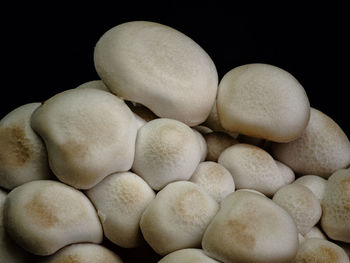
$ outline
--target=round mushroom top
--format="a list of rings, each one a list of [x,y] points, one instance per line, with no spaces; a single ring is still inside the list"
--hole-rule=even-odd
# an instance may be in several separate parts
[[[217,263],[219,262],[207,256],[202,249],[194,248],[188,248],[186,249],[181,249],[174,252],[170,253],[161,259],[158,263],[180,263],[178,262],[185,263]]]
[[[214,63],[205,51],[191,39],[182,33],[170,27],[157,23],[145,21],[134,21],[118,25],[107,31],[97,42],[94,53],[95,68],[100,77],[112,92],[125,99],[143,104],[159,117],[177,119],[191,126],[195,126],[205,121],[210,112],[216,96],[218,77]]]
[[[286,142],[291,141],[299,137],[305,128],[309,119],[310,111],[309,101],[304,89],[296,79],[289,73],[277,67],[270,65],[257,63],[244,65],[237,67],[226,73],[220,82],[217,97],[217,110],[220,121],[224,129],[253,137],[262,138],[278,142]]]

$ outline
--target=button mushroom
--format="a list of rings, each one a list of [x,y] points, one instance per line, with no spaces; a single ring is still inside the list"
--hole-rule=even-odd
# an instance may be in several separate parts
[[[180,263],[178,262],[185,263],[219,263],[219,262],[209,257],[204,253],[202,249],[188,248],[186,249],[181,249],[171,253],[161,259],[158,263]]]

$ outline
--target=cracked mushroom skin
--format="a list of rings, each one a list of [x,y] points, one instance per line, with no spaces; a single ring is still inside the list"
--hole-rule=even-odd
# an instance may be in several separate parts
[[[308,122],[310,114],[310,104],[304,89],[296,79],[289,73],[277,67],[271,65],[255,63],[243,65],[233,69],[224,75],[219,84],[217,99],[217,110],[220,121],[224,129],[253,137],[265,139],[278,142],[288,142],[294,140],[300,136],[304,130]]]
[[[101,225],[94,207],[87,197],[79,191],[71,187],[56,181],[44,180],[38,180],[21,185],[10,192],[6,198],[4,210],[4,221],[5,229],[13,240],[24,249],[33,254],[42,256],[51,255],[63,247],[73,243],[86,242],[99,243],[102,241],[103,233]]]
[[[321,226],[324,231],[328,236],[334,240],[346,242],[350,243],[350,169],[342,169],[337,171],[330,176],[326,185],[324,196],[321,203],[322,205],[323,212],[321,220]]]
[[[190,126],[194,126],[204,122],[210,112],[215,100],[218,83],[218,77],[215,65],[207,53],[194,41],[182,33],[170,27],[157,23],[145,21],[132,21],[115,26],[103,34],[96,44],[94,52],[94,62],[97,73],[111,91],[124,99],[139,103],[147,107],[159,117],[175,119],[183,122]]]
[[[81,243],[83,244],[74,244],[63,248],[53,255],[46,258],[40,263],[124,263],[119,256],[109,249],[97,244]]]
[[[146,241],[153,249],[157,254],[164,255],[180,249],[200,247],[201,240],[204,232],[207,226],[218,210],[219,206],[215,200],[203,189],[192,182],[182,181],[168,184],[167,186],[157,193],[156,198],[148,205],[141,218],[140,225],[143,236]]]
[[[44,144],[40,137],[33,131],[30,125],[30,119],[32,114],[42,103],[30,103],[21,106],[12,111],[3,118],[0,122],[0,186],[10,190],[24,183],[36,180],[50,179],[52,177],[48,162],[46,149]]]
[[[149,122],[139,129],[137,136],[134,162],[132,168],[133,171],[140,176],[155,190],[160,190],[170,182],[182,180],[188,180],[192,175],[199,163],[202,155],[202,151],[197,136],[191,128],[182,122],[175,120],[163,118],[159,118]]]
[[[155,193],[150,187],[142,178],[135,174],[130,172],[124,172],[120,173],[116,173],[108,176],[95,186],[87,191],[86,194],[95,206],[98,212],[103,228],[105,236],[111,241],[121,247],[128,248],[136,247],[141,244],[143,240],[139,226],[140,219],[143,212],[151,201],[155,198]]]
[[[59,180],[78,189],[90,189],[108,175],[114,172],[128,171],[133,164],[137,128],[135,119],[133,114],[123,101],[111,93],[95,89],[87,88],[85,89],[72,89],[57,94],[48,100],[33,113],[31,121],[32,128],[43,138],[47,148],[50,167]]]
[[[231,194],[225,198],[221,204],[220,209],[207,228],[202,239],[202,246],[205,252],[211,257],[219,261],[227,263],[245,262],[264,263],[290,263],[295,256],[298,248],[298,232],[295,224],[291,216],[283,209],[266,197],[261,195],[244,191],[239,191]]]

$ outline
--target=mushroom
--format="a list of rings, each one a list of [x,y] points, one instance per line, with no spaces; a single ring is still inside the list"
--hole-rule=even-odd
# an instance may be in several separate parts
[[[329,178],[327,183],[323,198],[321,203],[322,205],[323,212],[321,220],[321,226],[326,235],[334,240],[336,240],[350,243],[350,170],[346,169],[341,169],[332,174]]]
[[[5,228],[10,236],[16,243],[29,252],[36,255],[50,255],[65,246],[73,243],[84,242],[101,243],[103,234],[102,228],[96,212],[92,204],[84,194],[77,190],[60,182],[47,180],[39,180],[23,184],[10,192],[6,198],[4,210],[4,222]]]
[[[312,238],[316,238],[327,239],[323,232],[316,226],[313,226],[310,231],[307,232],[304,236],[305,239]]]
[[[105,236],[111,241],[119,246],[126,248],[130,248],[137,247],[143,241],[139,227],[139,222],[142,214],[148,205],[155,197],[155,193],[143,179],[135,174],[130,172],[123,172],[110,175],[105,178],[98,184],[85,192],[96,208],[102,224]]]
[[[35,180],[48,179],[53,178],[49,168],[45,146],[43,142],[30,126],[30,120],[32,113],[42,104],[38,103],[29,103],[19,107],[7,114],[0,122],[0,186],[10,190],[24,183]]]
[[[225,263],[243,262],[266,263],[288,263],[292,261],[298,249],[298,234],[296,226],[291,216],[283,209],[266,197],[245,191],[237,191],[229,195],[222,201],[220,209],[207,228],[202,239],[202,246],[205,252],[211,257]]]
[[[207,154],[207,146],[206,141],[202,134],[195,129],[192,128],[192,129],[196,135],[198,140],[201,151],[202,155],[201,153],[200,162],[201,162],[205,161]]]
[[[273,197],[273,201],[280,206],[286,210],[293,218],[297,226],[299,232],[303,235],[307,234],[316,223],[320,220],[322,212],[321,206],[319,201],[315,195],[306,187],[302,185],[293,183],[285,186],[278,190]]]
[[[221,154],[218,160],[219,163],[229,170],[233,177],[237,189],[243,188],[254,189],[268,196],[272,196],[278,189],[287,184],[290,180],[290,174],[280,169],[271,155],[262,149],[256,146],[247,144],[242,144],[238,143],[225,149]]]
[[[171,182],[179,180],[188,180],[192,175],[200,161],[202,153],[198,139],[193,130],[188,126],[180,121],[164,118],[160,118],[151,121],[144,125],[138,132],[136,142],[135,158],[132,168],[133,171],[140,176],[155,190],[159,190]]]
[[[295,181],[295,175],[292,169],[286,165],[276,160],[274,161],[279,169],[279,171],[282,175],[282,177],[284,181],[285,185],[290,184]]]
[[[251,189],[244,188],[236,190],[236,192],[243,192],[241,191],[245,192],[243,191],[253,193],[266,197],[264,194],[258,191]]]
[[[223,132],[210,132],[212,133],[205,134],[204,137],[206,141],[207,147],[207,153],[206,160],[208,161],[212,161],[217,162],[218,159],[221,153],[228,147],[238,143],[238,141],[231,136]]]
[[[83,243],[81,244],[73,244],[63,248],[53,255],[43,259],[42,263],[77,263],[81,262],[86,263],[95,263],[99,262],[108,263],[123,263],[120,257],[112,251],[103,246],[95,244]]]
[[[104,84],[102,80],[92,80],[94,81],[89,81],[82,84],[75,88],[80,89],[96,89],[108,92],[110,92],[106,85]]]
[[[159,117],[175,119],[183,122],[190,126],[195,126],[205,121],[214,103],[218,84],[218,76],[214,63],[205,51],[191,39],[182,33],[170,27],[157,23],[145,21],[133,21],[118,25],[105,32],[97,42],[94,53],[94,62],[97,73],[111,91],[124,99],[139,103],[147,107]]]
[[[126,101],[126,103],[131,110],[132,110],[134,114],[138,116],[147,122],[159,118],[154,113],[144,106],[140,104],[128,101]]]
[[[271,65],[255,63],[239,66],[226,73],[219,83],[217,98],[217,111],[221,124],[224,129],[253,137],[261,138],[279,142],[288,142],[294,140],[300,136],[304,130],[308,122],[310,113],[310,105],[305,91],[298,81],[289,73],[280,68]]]
[[[317,262],[318,263],[349,263],[349,259],[347,255],[343,249],[334,243],[323,239],[315,238],[310,238],[303,241],[299,247],[296,257],[292,263],[313,263]]]
[[[332,173],[339,169],[345,168],[350,165],[350,142],[346,135],[338,125],[329,117],[320,111],[313,108],[311,108],[310,120],[307,127],[301,137],[289,143],[276,143],[272,144],[272,153],[275,158],[289,166],[294,172],[304,175],[317,175],[327,179]]]
[[[6,192],[0,189],[0,262],[9,263],[29,262],[27,261],[31,259],[31,255],[25,251],[14,242],[9,237],[5,230],[3,222],[3,214],[4,204],[7,194]]]
[[[295,179],[295,183],[303,185],[310,189],[314,194],[320,201],[324,198],[323,197],[327,182],[327,180],[319,176],[313,175],[307,175],[299,177],[296,181]]]
[[[199,164],[195,171],[190,179],[190,181],[195,183],[204,189],[219,203],[229,194],[235,191],[235,185],[231,173],[223,166],[215,162],[207,161],[208,162],[203,162]]]
[[[180,263],[178,262],[185,263],[219,263],[219,262],[207,256],[202,249],[191,248],[187,248],[185,249],[181,249],[171,253],[162,258],[158,263]]]
[[[90,189],[108,175],[114,172],[128,171],[131,167],[133,162],[137,128],[133,114],[122,100],[110,93],[96,89],[72,89],[57,94],[48,100],[33,113],[31,123],[34,130],[44,139],[48,152],[50,167],[60,181],[79,189]]]
[[[201,240],[204,232],[207,226],[216,213],[219,207],[216,201],[203,189],[194,183],[185,181],[181,181],[169,184],[156,194],[156,198],[148,205],[141,218],[140,225],[143,236],[146,241],[153,249],[157,254],[164,255],[180,249],[200,247]]]

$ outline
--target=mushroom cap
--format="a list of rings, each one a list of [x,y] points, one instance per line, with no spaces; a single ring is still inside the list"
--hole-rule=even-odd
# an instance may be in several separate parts
[[[215,162],[207,161],[199,164],[195,171],[190,179],[190,181],[198,185],[204,189],[219,203],[229,194],[235,191],[235,186],[234,181],[230,172],[223,166]]]
[[[275,160],[275,162],[277,166],[278,167],[280,172],[283,176],[282,176],[285,183],[285,185],[290,184],[295,181],[295,175],[292,169],[286,165],[281,162],[280,162],[277,160]]]
[[[201,162],[205,161],[207,154],[207,146],[206,141],[202,134],[198,131],[197,130],[192,128],[192,129],[196,135],[200,146],[201,151],[201,155],[200,162]]]
[[[322,201],[322,206],[323,212],[321,220],[321,226],[323,230],[327,235],[329,237],[335,240],[346,242],[350,243],[350,170],[346,169],[342,169],[337,171],[330,176],[328,180]]]
[[[334,172],[339,169],[345,168],[350,165],[350,142],[346,135],[338,125],[329,117],[320,111],[313,108],[311,108],[310,120],[302,136],[294,141],[282,144],[276,143],[272,144],[272,152],[275,158],[289,166],[295,172],[301,174],[308,174],[321,176],[327,178]]]
[[[306,175],[300,177],[295,180],[295,183],[301,184],[305,186],[311,190],[317,198],[321,201],[323,198],[327,182],[327,180],[319,176],[313,175]]]
[[[318,222],[321,217],[322,211],[321,207],[320,202],[314,194],[306,187],[302,185],[293,183],[285,186],[278,190],[273,197],[273,201],[280,206],[286,210],[293,218],[297,226],[299,232],[303,235],[309,232],[314,225]]]
[[[239,66],[226,73],[219,84],[217,99],[217,109],[219,118],[223,128],[227,130],[254,137],[267,139],[272,141],[281,142],[286,142],[294,140],[300,136],[308,123],[310,112],[310,105],[305,91],[298,81],[289,73],[282,69],[271,65],[255,63]]]
[[[0,262],[9,263],[28,262],[28,261],[31,257],[31,255],[18,246],[17,245],[13,240],[11,240],[5,230],[3,222],[3,213],[4,205],[7,194],[6,192],[0,189]]]
[[[206,230],[202,240],[202,247],[208,255],[220,261],[229,263],[240,262],[269,263],[289,263],[294,257],[297,251],[298,245],[298,234],[295,223],[288,213],[269,199],[261,195],[245,191],[233,192],[223,200],[219,211],[209,225]]]
[[[36,255],[50,255],[65,246],[73,243],[84,242],[89,242],[98,243],[102,241],[103,234],[101,225],[96,212],[92,204],[84,194],[77,190],[71,187],[56,181],[44,180],[39,180],[23,184],[10,192],[6,198],[4,210],[4,221],[5,229],[16,243],[29,252]]]
[[[217,162],[218,159],[221,153],[228,147],[238,143],[238,141],[231,136],[223,132],[212,132],[204,135],[205,141],[206,139],[207,149],[207,153],[206,160],[208,161],[212,161]]]
[[[80,89],[96,89],[108,92],[110,92],[109,90],[102,80],[91,80],[93,81],[89,81],[82,84],[75,88]]]
[[[42,103],[30,103],[21,106],[8,113],[0,122],[0,186],[8,189],[12,189],[24,183],[29,182],[34,180],[49,179],[52,177],[47,158],[47,154],[44,143],[32,129],[30,125],[30,119],[32,114]]]
[[[96,208],[102,224],[105,236],[111,241],[119,246],[126,248],[130,248],[137,247],[142,241],[142,236],[139,227],[139,223],[142,214],[148,205],[155,197],[155,193],[143,179],[135,174],[130,172],[123,172],[121,173],[116,173],[108,176],[95,186],[87,191],[85,192]]]
[[[104,263],[123,263],[120,257],[112,251],[100,245],[85,243],[80,244],[73,244],[63,248],[56,253],[44,259],[42,263],[91,263],[103,262]]]
[[[304,235],[304,238],[307,239],[312,238],[316,238],[327,239],[323,232],[316,226],[315,226],[313,227],[312,227],[310,231]]]
[[[349,263],[349,259],[347,255],[343,249],[334,243],[327,240],[316,238],[310,238],[302,242],[299,248],[296,256],[293,263],[315,263],[313,262],[322,263]]]
[[[202,249],[190,248],[186,248],[188,249],[181,249],[173,252],[167,255],[161,259],[158,263],[180,263],[178,262],[185,263],[219,263],[219,262],[207,256]]]
[[[202,153],[197,136],[191,128],[182,122],[175,120],[163,118],[159,118],[151,121],[144,125],[138,132],[136,142],[135,157],[132,169],[137,174],[143,178],[154,190],[159,190],[169,183],[178,180],[188,180],[192,175],[200,161]]]
[[[105,32],[97,42],[94,53],[94,61],[96,70],[98,74],[112,92],[125,99],[143,104],[158,116],[182,121],[190,126],[194,126],[204,122],[209,114],[215,99],[218,83],[218,76],[214,63],[205,51],[191,39],[182,33],[170,27],[157,23],[145,21],[133,21],[118,25]]]
[[[181,181],[168,184],[167,186],[157,193],[156,198],[148,205],[141,218],[140,225],[143,236],[146,241],[153,249],[157,254],[164,255],[180,249],[200,247],[201,240],[204,232],[207,226],[218,210],[219,206],[215,200],[203,189],[194,183],[185,181]]]
[[[259,147],[252,145],[239,143],[225,149],[219,157],[218,162],[219,163],[229,170],[233,177],[237,189],[243,188],[254,189],[268,196],[272,196],[277,190],[288,183],[290,175],[291,174],[281,171],[275,161],[269,153]]]
[[[137,128],[134,115],[123,101],[111,93],[95,89],[72,89],[57,94],[48,100],[33,113],[31,124],[33,128],[44,140],[47,147],[50,167],[60,181],[79,189],[89,189],[98,183],[106,176],[114,172],[126,171],[130,169],[133,162]]]

